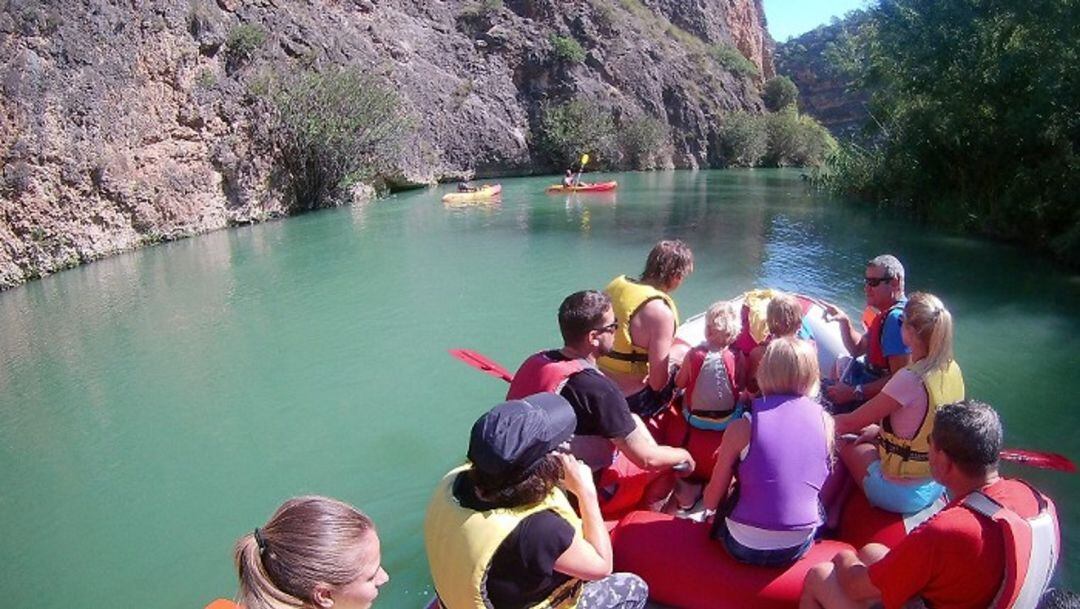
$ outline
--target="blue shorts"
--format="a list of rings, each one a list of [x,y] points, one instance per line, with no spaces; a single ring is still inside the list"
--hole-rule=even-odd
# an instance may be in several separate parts
[[[891,512],[906,514],[916,513],[928,506],[938,499],[944,491],[944,487],[935,481],[931,479],[921,483],[905,484],[891,481],[884,478],[881,472],[880,461],[874,461],[869,465],[867,474],[863,481],[863,488],[868,500],[872,505]]]

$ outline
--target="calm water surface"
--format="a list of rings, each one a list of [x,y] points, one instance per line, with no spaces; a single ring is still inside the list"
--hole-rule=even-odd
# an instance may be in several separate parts
[[[178,242],[99,262],[0,294],[0,591],[8,608],[122,607],[192,608],[235,591],[230,549],[235,538],[261,524],[285,497],[308,493],[328,494],[361,505],[378,522],[389,581],[378,605],[387,608],[420,608],[431,592],[422,545],[422,516],[429,494],[440,475],[463,459],[470,422],[504,395],[505,385],[448,357],[448,347],[473,347],[512,368],[531,351],[559,344],[554,312],[564,295],[579,289],[601,287],[617,273],[639,273],[649,247],[661,237],[681,237],[696,251],[696,272],[675,295],[687,315],[714,301],[760,285],[798,290],[838,302],[853,314],[861,309],[863,263],[878,252],[896,252],[907,265],[910,288],[938,292],[957,317],[957,353],[971,394],[997,405],[1006,420],[1008,445],[1058,451],[1080,461],[1076,438],[1080,409],[1070,402],[1080,393],[1080,277],[1016,249],[938,233],[889,212],[853,208],[807,192],[797,172],[759,170],[620,174],[618,194],[566,197],[541,195],[548,178],[506,179],[501,204],[446,208],[438,200],[446,188],[403,194],[363,207],[338,209]],[[1007,473],[1026,475],[1056,498],[1064,515],[1065,582],[1075,587],[1080,570],[1080,487],[1075,476],[1009,466]]]

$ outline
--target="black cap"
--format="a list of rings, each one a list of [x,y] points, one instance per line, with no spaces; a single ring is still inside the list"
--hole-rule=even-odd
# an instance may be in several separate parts
[[[577,422],[575,413],[569,403],[560,395],[545,392],[534,394],[518,400],[510,400],[497,405],[478,419],[472,428],[468,453],[468,458],[475,468],[493,477],[508,478],[522,474],[543,457],[572,436]]]

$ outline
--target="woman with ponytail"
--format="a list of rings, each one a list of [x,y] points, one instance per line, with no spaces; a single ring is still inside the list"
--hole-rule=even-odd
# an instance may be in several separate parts
[[[381,565],[380,544],[370,517],[350,505],[334,499],[317,496],[291,498],[281,505],[265,525],[237,540],[234,554],[240,582],[239,604],[246,609],[368,609],[378,594],[378,588],[390,579]]]
[[[860,484],[872,504],[886,510],[901,513],[914,513],[930,505],[942,495],[943,488],[931,478],[928,460],[928,442],[937,409],[943,405],[964,399],[964,384],[961,372],[953,357],[953,323],[951,314],[937,297],[928,293],[914,293],[907,302],[900,319],[903,343],[911,349],[911,363],[893,375],[880,393],[851,413],[835,416],[837,434],[860,433],[859,438],[841,449],[840,456],[847,469]]]

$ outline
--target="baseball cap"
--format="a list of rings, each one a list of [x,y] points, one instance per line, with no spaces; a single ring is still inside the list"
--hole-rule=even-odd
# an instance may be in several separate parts
[[[544,392],[500,403],[479,418],[472,427],[468,452],[468,457],[475,468],[493,477],[506,478],[522,474],[543,457],[572,436],[577,422],[575,413],[567,400],[560,395]]]

